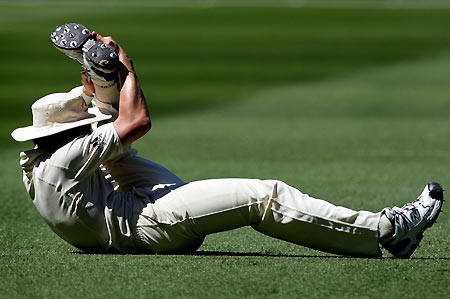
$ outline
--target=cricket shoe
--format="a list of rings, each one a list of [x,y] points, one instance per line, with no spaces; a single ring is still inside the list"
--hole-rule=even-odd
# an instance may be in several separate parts
[[[441,210],[443,202],[443,190],[439,183],[431,182],[425,186],[423,191],[418,198],[414,202],[405,204],[402,208],[396,207],[383,209],[382,213],[387,217],[394,227],[394,233],[391,238],[381,244],[385,248],[393,255],[398,258],[409,258],[418,246],[423,237],[424,231],[435,223]]]
[[[119,58],[117,54],[112,48],[105,44],[94,39],[90,30],[83,25],[76,23],[67,23],[56,28],[51,34],[51,41],[55,47],[69,57],[75,60],[83,66],[91,79],[103,81],[107,82],[112,81],[117,81],[119,64]]]

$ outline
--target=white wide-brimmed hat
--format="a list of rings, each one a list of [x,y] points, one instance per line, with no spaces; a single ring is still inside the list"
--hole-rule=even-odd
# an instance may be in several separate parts
[[[10,135],[17,141],[26,141],[52,135],[73,128],[109,119],[113,116],[102,113],[98,108],[88,108],[83,98],[74,88],[71,92],[65,93],[56,93],[45,96],[32,104],[33,125],[28,127],[18,128],[13,131]]]

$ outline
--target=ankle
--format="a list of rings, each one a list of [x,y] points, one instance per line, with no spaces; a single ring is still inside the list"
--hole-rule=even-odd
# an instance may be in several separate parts
[[[378,227],[379,235],[379,242],[380,244],[384,244],[390,241],[392,238],[395,232],[395,230],[394,226],[391,222],[386,216],[383,211],[380,219]]]
[[[107,81],[95,80],[93,79],[92,81],[94,85],[95,89],[95,98],[99,101],[103,103],[110,104],[117,110],[118,110],[119,102],[119,97],[120,93],[119,92],[118,83],[115,81]]]

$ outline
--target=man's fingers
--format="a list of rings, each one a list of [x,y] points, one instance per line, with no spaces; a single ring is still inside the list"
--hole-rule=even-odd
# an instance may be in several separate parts
[[[95,92],[95,88],[92,81],[91,80],[90,81],[87,73],[83,71],[82,73],[81,71],[81,81],[84,87],[83,90],[85,94],[89,96],[93,96],[94,92]]]
[[[94,32],[93,30],[92,35],[94,39],[99,41],[102,37],[102,36],[95,31]]]
[[[106,41],[107,41],[106,39],[108,38],[106,38],[94,31],[92,33],[93,38],[98,41],[100,41],[106,44],[107,44]]]
[[[89,82],[87,73],[83,71],[82,73],[81,71],[81,79],[83,84],[88,84]]]
[[[118,44],[111,38],[113,37],[107,36],[109,37],[104,37],[97,33],[98,32],[93,31],[92,34],[93,37],[98,41],[100,41],[106,44],[111,47],[114,51],[118,52],[119,48]]]

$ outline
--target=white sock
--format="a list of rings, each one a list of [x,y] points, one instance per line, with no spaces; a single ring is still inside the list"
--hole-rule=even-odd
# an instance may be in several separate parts
[[[380,243],[384,243],[390,239],[393,235],[395,231],[394,228],[394,226],[384,214],[383,213],[380,219],[378,228],[379,232],[379,237]]]
[[[92,80],[93,83],[95,88],[95,98],[99,101],[106,104],[110,104],[114,109],[118,111],[119,107],[119,95],[120,95],[118,87],[118,83],[115,81],[108,81]]]

